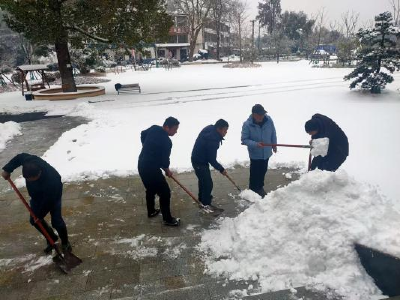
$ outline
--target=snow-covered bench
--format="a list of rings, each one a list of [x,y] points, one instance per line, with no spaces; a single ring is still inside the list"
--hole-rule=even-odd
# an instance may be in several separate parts
[[[141,93],[141,89],[139,84],[138,83],[132,84],[123,84],[117,83],[116,85],[115,83],[115,88],[118,93],[119,94],[123,92],[129,92],[134,91],[136,90],[140,92],[138,93]]]

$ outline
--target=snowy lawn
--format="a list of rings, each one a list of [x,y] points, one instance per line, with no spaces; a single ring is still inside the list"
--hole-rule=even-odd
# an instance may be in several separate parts
[[[343,82],[342,77],[350,71],[343,69],[321,69],[311,68],[307,61],[300,62],[264,63],[262,68],[250,69],[225,69],[221,64],[185,66],[167,71],[163,69],[153,69],[149,71],[129,71],[125,73],[108,75],[112,81],[105,84],[107,94],[100,97],[58,102],[40,101],[25,101],[19,92],[0,94],[0,106],[2,112],[48,111],[52,114],[65,114],[90,117],[94,121],[65,133],[55,145],[43,156],[60,171],[65,181],[78,180],[111,174],[120,175],[137,173],[137,158],[140,151],[140,131],[154,124],[161,124],[166,117],[175,115],[181,122],[178,134],[172,138],[174,144],[171,159],[171,167],[180,170],[191,168],[190,155],[195,139],[202,128],[220,118],[226,119],[231,125],[218,157],[225,166],[248,161],[247,149],[239,143],[242,123],[247,119],[254,103],[262,103],[275,122],[279,143],[307,144],[310,138],[304,131],[304,123],[315,113],[325,114],[337,122],[348,136],[350,145],[350,155],[342,168],[359,180],[380,186],[385,195],[400,200],[400,190],[396,182],[400,176],[400,141],[398,137],[400,132],[400,96],[396,89],[400,84],[399,79],[380,95],[372,95],[348,90],[348,82]],[[280,148],[278,154],[271,159],[271,166],[286,165],[306,167],[308,151],[304,149]],[[143,94],[122,94],[117,96],[113,86],[117,83],[140,83]],[[105,102],[88,104],[88,100]]]

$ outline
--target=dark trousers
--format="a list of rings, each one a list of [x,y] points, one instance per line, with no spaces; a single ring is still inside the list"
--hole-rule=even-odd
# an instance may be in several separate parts
[[[163,174],[162,173],[161,169],[152,167],[147,167],[139,164],[138,171],[139,169],[139,174],[144,185],[146,190],[146,201],[148,214],[152,214],[155,210],[155,196],[159,195],[160,207],[163,217],[164,221],[171,221],[172,218],[170,210],[170,204],[171,192],[168,184]]]
[[[264,179],[267,172],[269,159],[263,160],[259,160],[251,159],[250,162],[250,170],[249,189],[257,193],[259,193],[259,191],[263,189],[264,185]]]
[[[62,188],[61,186],[60,196],[56,199],[49,200],[48,202],[43,202],[31,199],[30,204],[32,210],[35,215],[41,222],[44,228],[47,232],[53,241],[56,241],[58,238],[52,229],[44,219],[49,212],[51,216],[51,221],[52,227],[56,229],[61,240],[64,245],[68,244],[68,237],[67,228],[61,214],[62,207],[61,203],[62,193]],[[35,222],[31,215],[30,222],[38,231],[44,235],[39,226]]]
[[[317,168],[321,170],[331,171],[333,172],[337,170],[343,163],[346,159],[347,158],[342,155],[328,155],[324,157],[318,156],[313,158],[311,165],[311,170],[315,170]]]
[[[192,165],[194,169],[196,175],[198,179],[198,197],[200,202],[204,205],[210,205],[212,201],[213,196],[211,194],[213,187],[213,182],[211,176],[211,174],[208,163],[207,165],[200,165],[193,162],[192,161]]]

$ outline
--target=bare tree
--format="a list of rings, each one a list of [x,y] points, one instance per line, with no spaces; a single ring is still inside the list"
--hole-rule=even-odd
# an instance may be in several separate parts
[[[239,0],[233,0],[231,4],[231,18],[230,16],[232,27],[233,27],[238,38],[239,49],[240,57],[240,62],[244,61],[243,60],[242,45],[242,41],[243,31],[245,26],[244,24],[246,20],[248,17],[247,13],[248,9],[247,1]]]
[[[192,62],[197,40],[199,34],[203,28],[208,18],[212,7],[215,0],[172,0],[174,6],[182,13],[186,15],[188,19],[189,35],[189,44],[190,42],[189,51],[189,60]]]
[[[322,7],[317,14],[317,17],[315,18],[316,22],[316,27],[319,28],[318,34],[317,45],[318,46],[319,46],[321,41],[321,37],[322,29],[324,24],[326,11],[325,12],[325,7]]]
[[[329,23],[329,29],[332,33],[332,31],[343,32],[343,25],[341,24],[336,20],[334,21]]]
[[[220,57],[220,47],[221,31],[221,27],[222,23],[228,19],[228,17],[229,9],[233,6],[229,4],[231,4],[231,0],[213,0],[212,11],[212,17],[215,24],[216,36],[217,36],[216,47],[216,58],[219,59]]]
[[[347,11],[346,13],[342,14],[341,19],[342,17],[343,27],[343,35],[347,38],[349,38],[355,36],[358,22],[359,17],[359,13],[355,13],[354,11]]]
[[[355,55],[354,51],[358,45],[358,41],[356,37],[356,33],[358,25],[359,13],[352,11],[348,11],[341,15],[342,23],[342,30],[341,32],[342,36],[339,40],[338,44],[337,53],[340,62],[342,62],[343,66],[346,64],[351,65],[351,62],[355,59]]]
[[[400,25],[399,23],[400,19],[400,0],[389,0],[389,2],[392,8],[393,12],[393,17],[394,25]]]

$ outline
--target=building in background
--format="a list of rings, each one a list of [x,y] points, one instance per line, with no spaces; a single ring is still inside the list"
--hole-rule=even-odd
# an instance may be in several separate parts
[[[187,15],[181,14],[173,14],[174,24],[170,29],[169,34],[169,41],[166,43],[155,43],[155,49],[147,49],[150,51],[152,58],[155,58],[157,52],[157,58],[173,58],[179,60],[187,60],[189,53],[189,29]],[[198,36],[194,53],[205,52],[204,50],[207,50],[209,58],[216,58],[217,37],[216,22],[211,20],[206,23],[203,29]],[[230,54],[230,28],[225,24],[221,23],[220,36],[220,54],[221,56]]]

